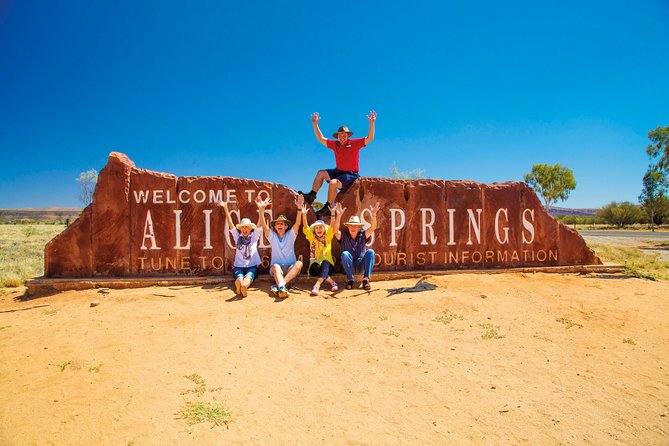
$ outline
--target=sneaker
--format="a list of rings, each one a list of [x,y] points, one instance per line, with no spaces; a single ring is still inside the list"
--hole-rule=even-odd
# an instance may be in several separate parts
[[[325,217],[329,217],[330,215],[330,205],[329,203],[325,203],[325,204],[322,208],[315,212],[315,214],[316,218],[321,219]]]
[[[314,285],[310,293],[311,296],[316,296],[318,295],[320,290],[318,285]]]
[[[351,290],[349,289],[353,289],[354,285],[354,281],[351,280],[347,282],[346,289]]]
[[[362,282],[362,286],[364,290],[371,290],[371,286],[369,280],[369,279],[364,278]]]
[[[242,284],[241,286],[240,284],[240,290],[241,294],[243,297],[247,297],[248,293],[248,291],[247,287]]]
[[[278,289],[277,285],[272,285],[270,289],[271,289],[271,291],[274,296],[278,296],[279,294],[279,287]]]
[[[301,194],[304,198],[305,202],[310,205],[314,202],[317,196],[317,194],[312,192],[307,193],[301,192],[303,191],[298,191],[298,194]]]
[[[288,291],[287,291],[285,286],[281,286],[279,287],[278,288],[278,295],[280,298],[284,298],[288,297]]]
[[[336,282],[332,282],[331,286],[331,290],[334,292],[338,291],[338,286]]]

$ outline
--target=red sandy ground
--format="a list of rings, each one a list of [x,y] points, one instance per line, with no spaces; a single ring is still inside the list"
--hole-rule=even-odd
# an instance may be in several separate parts
[[[376,283],[374,292],[342,291],[334,298],[312,298],[302,291],[279,303],[267,294],[266,284],[242,300],[234,300],[229,288],[174,287],[124,290],[67,292],[23,302],[10,294],[0,297],[0,445],[76,445],[361,444],[546,445],[654,445],[669,444],[669,284],[615,276],[527,274],[459,275],[429,278],[437,290],[387,296],[387,289],[414,285],[415,279]],[[233,414],[229,426],[189,425],[177,415],[187,401],[221,401]],[[198,373],[208,389],[201,397],[189,391],[197,386],[185,376]],[[501,338],[483,339],[484,323],[498,328]],[[70,362],[63,370],[57,365]]]

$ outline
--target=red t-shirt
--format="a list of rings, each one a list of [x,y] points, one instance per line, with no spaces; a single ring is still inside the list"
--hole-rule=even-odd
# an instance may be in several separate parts
[[[349,139],[345,146],[340,146],[338,140],[328,139],[327,142],[327,147],[334,151],[336,160],[336,169],[344,171],[350,171],[359,172],[359,153],[361,148],[365,147],[365,138],[357,138],[355,139]]]

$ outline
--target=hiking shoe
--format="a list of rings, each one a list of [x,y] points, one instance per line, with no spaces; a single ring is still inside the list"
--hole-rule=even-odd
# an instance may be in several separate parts
[[[315,214],[316,218],[321,219],[325,217],[329,217],[330,215],[330,205],[329,203],[325,203],[325,204],[322,208],[315,212]]]
[[[346,289],[353,289],[354,284],[354,280],[353,282],[352,280],[347,282]]]
[[[316,296],[318,295],[320,290],[318,285],[314,285],[310,293],[311,296]]]
[[[317,194],[312,192],[307,193],[301,192],[303,191],[299,191],[297,192],[303,196],[306,203],[310,205],[314,202],[317,196]]]
[[[333,281],[331,285],[331,290],[334,292],[338,291],[338,287],[337,283]]]
[[[287,291],[285,286],[281,286],[279,287],[278,288],[278,295],[280,298],[284,298],[288,297],[288,291]]]
[[[276,285],[272,285],[270,289],[271,289],[271,291],[274,296],[278,296],[279,294],[279,287]]]
[[[363,289],[366,290],[371,290],[371,286],[369,280],[370,279],[363,279],[362,284]]]

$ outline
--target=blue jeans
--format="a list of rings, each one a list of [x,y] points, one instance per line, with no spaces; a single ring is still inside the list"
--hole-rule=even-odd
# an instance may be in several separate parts
[[[257,275],[257,266],[252,266],[250,267],[234,267],[233,271],[233,275],[234,279],[243,279],[246,275],[250,276],[252,283]]]
[[[363,274],[363,278],[370,278],[374,263],[375,253],[373,249],[368,249],[362,257],[354,258],[349,251],[343,251],[341,254],[341,259],[342,265],[347,277],[348,281],[354,281],[354,274]]]
[[[330,276],[329,272],[333,265],[330,264],[327,260],[323,260],[320,264],[314,263],[310,265],[308,272],[309,275],[314,276],[318,275],[321,278],[326,279]]]

